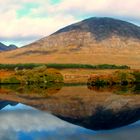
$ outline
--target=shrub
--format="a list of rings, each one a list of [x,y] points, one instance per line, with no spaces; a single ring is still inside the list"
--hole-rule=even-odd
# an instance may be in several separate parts
[[[140,83],[140,71],[136,70],[138,71],[133,71],[132,74],[135,78],[135,82],[138,83]]]
[[[16,74],[22,82],[23,83],[29,84],[36,83],[41,83],[56,82],[63,82],[63,77],[57,70],[51,69],[46,69],[46,66],[40,66],[42,67],[35,68],[31,70],[21,70],[16,73]]]
[[[10,78],[2,79],[0,83],[3,84],[20,84],[21,83],[20,80],[15,77],[8,77]]]
[[[131,72],[125,71],[127,72],[117,71],[113,73],[108,75],[92,75],[88,80],[87,84],[92,86],[97,85],[112,85],[116,84],[125,85],[137,83],[140,83],[140,73],[139,71]]]

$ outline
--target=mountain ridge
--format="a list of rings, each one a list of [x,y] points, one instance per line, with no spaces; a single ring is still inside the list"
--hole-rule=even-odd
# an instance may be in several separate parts
[[[12,50],[17,48],[18,47],[12,44],[8,46],[0,42],[0,52],[5,51],[7,51]]]
[[[52,34],[53,35],[58,34],[63,32],[67,32],[69,31],[78,29],[83,31],[90,32],[94,35],[96,36],[96,40],[100,40],[105,39],[103,38],[102,38],[101,34],[105,36],[105,38],[106,38],[111,36],[112,34],[113,33],[120,36],[131,37],[135,38],[140,39],[140,27],[134,24],[121,20],[112,18],[104,17],[101,18],[97,17],[93,17],[91,18],[90,18],[83,20],[80,22],[75,23],[67,26],[59,30]],[[137,31],[137,35],[136,33]],[[117,32],[114,32],[115,31]]]
[[[7,52],[1,53],[0,57],[3,63],[27,63],[25,62],[32,63],[67,63],[90,64],[107,64],[126,65],[131,66],[134,68],[140,68],[140,27],[124,21],[110,18],[90,18],[74,24],[65,27],[61,29],[50,35],[30,44],[18,49]]]

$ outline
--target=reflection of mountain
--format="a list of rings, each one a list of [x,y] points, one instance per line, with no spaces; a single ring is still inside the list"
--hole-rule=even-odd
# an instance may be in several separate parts
[[[94,113],[87,117],[80,118],[76,118],[69,116],[71,117],[66,117],[60,114],[61,115],[57,115],[57,117],[61,118],[61,119],[74,124],[82,126],[89,129],[97,130],[106,129],[111,129],[124,126],[135,122],[139,120],[140,120],[140,107],[132,109],[128,108],[127,110],[127,108],[120,110],[119,109],[116,113],[113,109],[108,109],[101,107],[97,107]],[[119,105],[119,102],[118,103]]]
[[[7,106],[8,105],[14,106],[18,104],[18,103],[10,101],[6,101],[0,100],[0,110]]]
[[[110,131],[105,131],[101,132],[96,131],[92,131],[79,127],[75,125],[72,125],[66,122],[62,121],[54,116],[50,114],[40,111],[37,110],[25,105],[19,104],[11,112],[10,110],[6,111],[1,111],[0,114],[0,123],[1,121],[0,130],[0,140],[29,140],[81,140],[131,140],[139,140],[140,138],[140,132],[139,134],[140,128],[140,122],[138,122],[132,125],[117,129]]]
[[[90,90],[85,86],[72,86],[70,87],[64,87],[56,94],[49,94],[49,96],[42,98],[30,98],[31,97],[30,93],[26,94],[26,98],[16,92],[16,95],[12,90],[12,93],[10,92],[5,93],[3,92],[0,97],[1,99],[5,100],[9,100],[13,101],[18,102],[32,106],[40,110],[48,111],[62,119],[72,123],[75,124],[91,129],[95,130],[104,129],[110,129],[126,125],[134,122],[140,119],[140,95],[136,94],[115,94],[111,92],[113,91],[106,90],[105,92],[99,91]]]

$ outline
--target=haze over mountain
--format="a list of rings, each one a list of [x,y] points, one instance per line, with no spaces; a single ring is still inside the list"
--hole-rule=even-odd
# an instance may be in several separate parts
[[[78,63],[97,64],[101,64],[105,63],[122,65],[123,64],[131,66],[137,68],[140,66],[140,27],[135,25],[128,22],[110,18],[97,18],[93,17],[71,25],[57,31],[51,35],[19,49],[4,53],[3,57],[0,55],[2,62],[15,63],[24,63],[28,62],[43,63]]]
[[[6,51],[15,49],[18,48],[14,45],[11,45],[7,46],[0,42],[0,53],[2,51]]]

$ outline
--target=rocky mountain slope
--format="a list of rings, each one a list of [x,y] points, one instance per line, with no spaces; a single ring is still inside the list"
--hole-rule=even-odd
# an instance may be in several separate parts
[[[3,57],[0,55],[2,62],[15,63],[35,62],[38,63],[77,63],[98,64],[102,64],[104,63],[121,65],[123,64],[128,65],[134,68],[138,68],[140,65],[140,27],[130,23],[123,21],[115,19],[109,18],[90,18],[71,25],[57,31],[51,35],[41,39],[33,43],[16,50],[4,53]]]
[[[15,49],[18,48],[14,45],[11,45],[7,46],[0,42],[0,53],[2,51],[6,51]]]

